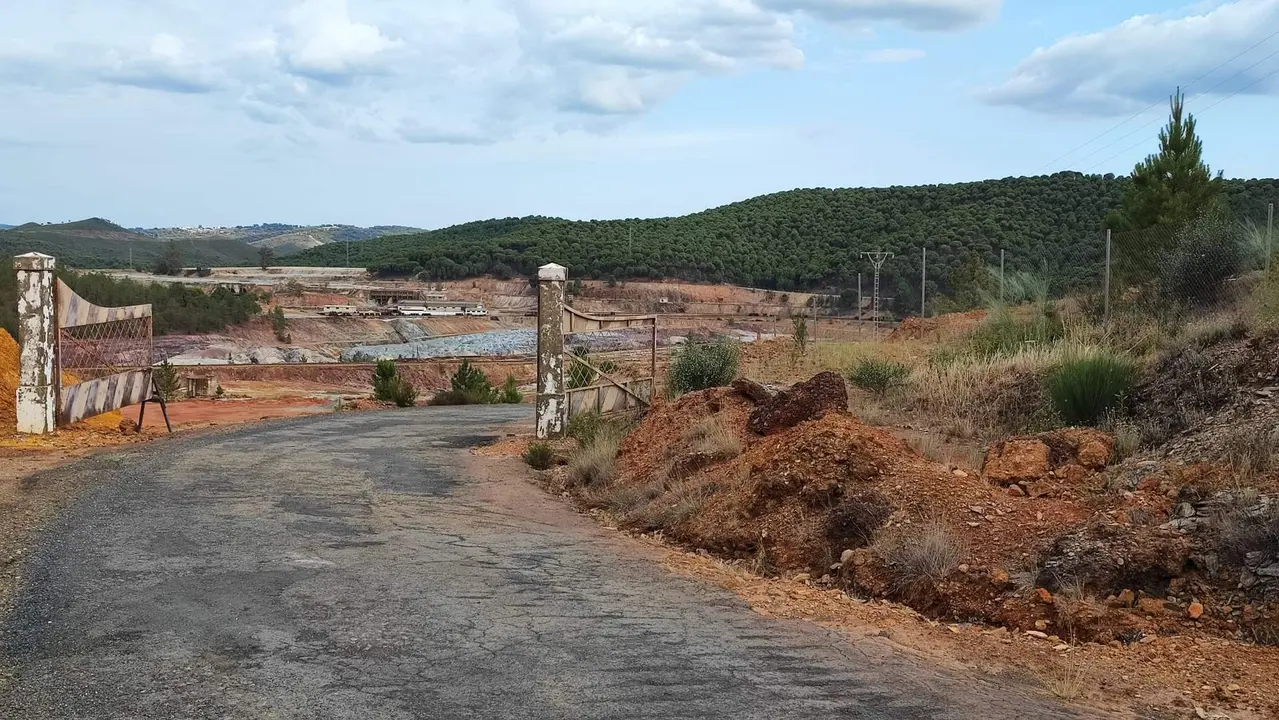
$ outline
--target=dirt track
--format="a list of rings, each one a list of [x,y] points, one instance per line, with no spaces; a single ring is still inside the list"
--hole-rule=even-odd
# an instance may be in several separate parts
[[[0,718],[207,718],[696,717],[779,718],[1077,717],[1054,706],[1036,691],[998,679],[941,672],[878,638],[855,638],[811,625],[762,618],[728,592],[669,575],[653,561],[652,550],[604,531],[540,493],[514,460],[476,460],[464,448],[499,434],[499,424],[527,420],[526,407],[435,409],[303,419],[168,442],[89,460],[36,477],[51,484],[79,473],[107,478],[47,531],[27,567],[30,581],[0,632]]]

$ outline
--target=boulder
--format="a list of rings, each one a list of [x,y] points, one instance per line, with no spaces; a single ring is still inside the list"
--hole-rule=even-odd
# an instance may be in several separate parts
[[[781,392],[762,405],[758,405],[749,417],[748,426],[751,431],[761,435],[767,435],[793,427],[803,422],[823,416],[827,411],[847,412],[848,404],[847,390],[843,377],[834,372],[825,372]]]
[[[773,400],[774,396],[772,392],[756,381],[744,377],[733,380],[732,388],[739,393],[749,399],[757,405],[763,405]]]
[[[1032,481],[1041,478],[1050,471],[1050,448],[1038,438],[1014,438],[993,445],[987,455],[982,472],[987,479],[1000,485],[1013,485],[1023,481]]]

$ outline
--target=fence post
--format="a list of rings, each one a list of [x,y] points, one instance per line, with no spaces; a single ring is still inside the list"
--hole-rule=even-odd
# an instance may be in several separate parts
[[[925,246],[922,253],[921,286],[921,308],[920,319],[927,318],[926,307],[926,281],[927,259],[927,250]]]
[[[1106,235],[1104,285],[1103,293],[1104,295],[1104,321],[1108,323],[1110,318],[1110,296],[1111,274],[1112,231],[1107,228]]]
[[[1273,220],[1274,216],[1274,203],[1269,203],[1268,208],[1266,246],[1265,273],[1269,275],[1271,263],[1272,245]]]
[[[19,382],[16,394],[17,432],[29,434],[48,434],[56,429],[57,385],[55,362],[56,326],[55,321],[54,272],[56,262],[53,257],[37,253],[15,256],[14,263],[17,278],[19,339]]]
[[[1003,304],[1005,297],[1005,250],[1001,248],[1000,255],[999,290],[999,297],[1001,305]]]
[[[567,412],[563,354],[565,349],[563,322],[565,305],[566,267],[552,263],[540,267],[538,272],[538,343],[536,417],[536,437],[542,440],[561,437],[565,429]]]

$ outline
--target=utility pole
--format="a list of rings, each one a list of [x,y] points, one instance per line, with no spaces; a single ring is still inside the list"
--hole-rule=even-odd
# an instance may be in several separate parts
[[[348,237],[346,241],[346,267],[349,268],[351,267],[350,251],[350,238]]]
[[[857,299],[857,312],[859,323],[863,318],[862,312],[863,305],[862,282],[862,274],[860,271],[858,274]]]
[[[1112,231],[1107,228],[1106,235],[1105,264],[1104,285],[1104,301],[1103,305],[1104,311],[1104,319],[1107,323],[1110,318],[1110,299],[1111,267]]]
[[[878,251],[876,252],[865,252],[861,255],[868,257],[871,261],[874,268],[873,285],[873,299],[872,301],[873,309],[874,336],[877,341],[879,339],[880,305],[880,275],[883,264],[889,259],[895,256],[893,253]]]
[[[926,281],[927,259],[927,250],[925,246],[922,252],[921,287],[921,311],[920,315],[921,319],[926,318]]]

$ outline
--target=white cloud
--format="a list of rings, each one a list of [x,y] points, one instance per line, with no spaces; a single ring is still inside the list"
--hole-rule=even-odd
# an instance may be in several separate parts
[[[1002,0],[521,0],[294,0],[266,3],[255,0],[225,0],[219,3],[155,3],[148,0],[100,0],[88,10],[77,0],[44,0],[5,12],[0,28],[0,86],[20,84],[51,92],[104,84],[168,93],[202,93],[262,124],[413,143],[477,144],[534,132],[599,131],[654,108],[694,78],[766,68],[797,69],[805,62],[793,16],[803,14],[822,22],[894,23],[921,30],[955,30],[997,15]],[[914,51],[880,51],[869,58],[880,63],[915,59]]]
[[[804,12],[820,19],[835,22],[894,22],[916,30],[937,31],[950,31],[963,29],[992,20],[999,14],[1004,0],[759,0],[762,7],[785,12]]]
[[[926,52],[921,49],[909,49],[905,48],[891,49],[876,50],[868,52],[865,56],[865,62],[885,64],[904,63],[921,59],[926,56]]]
[[[1023,61],[1005,83],[982,94],[990,104],[1021,106],[1038,112],[1110,115],[1134,112],[1170,95],[1178,85],[1187,85],[1279,28],[1279,0],[1238,0],[1203,6],[1193,14],[1172,16],[1148,15],[1132,17],[1121,24],[1096,33],[1069,36],[1048,47],[1039,49]],[[1279,76],[1263,77],[1279,67],[1279,59],[1263,60],[1279,46],[1272,40],[1186,88],[1191,95],[1208,90],[1221,83],[1214,93],[1244,92],[1262,94],[1279,92]]]

